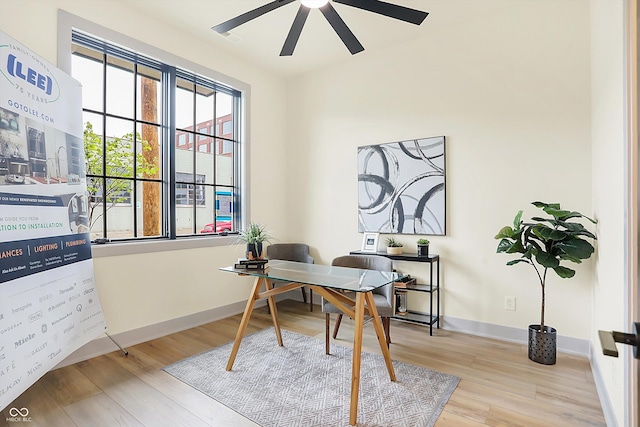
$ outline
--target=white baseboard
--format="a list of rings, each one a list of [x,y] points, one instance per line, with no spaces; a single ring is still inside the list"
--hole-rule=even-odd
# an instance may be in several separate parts
[[[441,320],[443,329],[466,333],[473,335],[498,339],[511,342],[526,344],[528,343],[528,330],[517,328],[486,323],[457,318],[448,316],[443,316]],[[561,352],[589,357],[590,353],[590,341],[588,340],[564,336],[557,334],[557,350]]]
[[[607,427],[618,427],[618,424],[613,405],[608,393],[599,364],[598,359],[595,355],[598,350],[592,344],[591,342],[589,358],[596,388],[602,408]]]

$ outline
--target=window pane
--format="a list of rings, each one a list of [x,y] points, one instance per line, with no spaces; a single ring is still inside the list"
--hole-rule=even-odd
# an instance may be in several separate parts
[[[141,178],[148,178],[159,179],[162,175],[161,166],[160,143],[158,137],[160,130],[158,126],[139,124],[137,133],[136,158],[137,162],[136,166],[137,176]]]
[[[234,231],[233,223],[233,219],[235,211],[233,201],[233,193],[227,189],[219,188],[216,192],[215,205],[216,227],[219,232],[224,231]]]
[[[216,156],[216,183],[220,185],[233,185],[234,167],[233,144],[232,142],[223,140],[218,140],[218,154]]]
[[[106,128],[107,139],[106,150],[106,176],[133,177],[134,160],[133,129],[133,121],[112,118],[108,117]]]
[[[89,49],[74,45],[73,49],[74,53],[72,56],[72,76],[82,84],[82,102],[83,108],[99,111],[103,111],[103,65],[102,55]]]
[[[197,85],[196,90],[196,123],[198,127],[206,127],[211,126],[214,122],[214,107],[215,91]]]
[[[87,194],[89,209],[88,215],[91,240],[104,237],[102,216],[103,212],[102,204],[104,191],[102,183],[103,183],[102,179],[94,178],[87,178]]]
[[[196,210],[197,224],[197,232],[202,234],[207,233],[212,233],[216,232],[214,226],[214,208],[215,204],[214,191],[214,186],[201,186],[204,193],[202,203],[198,205]]]
[[[217,135],[226,138],[233,139],[233,133],[233,97],[230,95],[222,93],[218,93],[216,97],[216,122],[219,126]]]
[[[108,239],[118,239],[134,237],[133,221],[134,215],[132,200],[132,181],[121,179],[106,179],[105,200],[107,212],[107,217],[108,229],[106,234]]]
[[[161,187],[161,182],[138,182],[137,187],[137,214],[138,236],[153,237],[161,236],[165,233],[162,229],[163,220],[162,215],[163,207]]]
[[[103,171],[103,136],[102,116],[85,112],[83,113],[84,129],[84,146],[85,160],[87,164],[87,174],[92,175],[101,175]]]
[[[178,129],[193,130],[194,118],[193,114],[194,90],[194,85],[186,80],[178,78],[177,80],[176,95],[176,128]]]
[[[160,71],[151,69],[150,68],[138,65],[137,86],[136,117],[144,122],[160,123],[162,100],[162,93],[160,83],[161,75]]]
[[[212,142],[207,145],[203,144],[200,145],[201,151],[196,154],[196,170],[197,174],[203,178],[203,183],[210,184],[214,184],[213,161],[215,155],[211,152]],[[209,141],[213,141],[213,139],[209,137]]]
[[[194,137],[193,133],[188,133],[188,142],[186,146],[180,146],[176,147],[176,171],[180,173],[189,174],[188,178],[184,179],[184,181],[189,182],[194,182],[193,173],[194,169],[193,150],[193,137]]]
[[[129,118],[133,118],[134,96],[134,81],[133,64],[127,61],[109,56],[107,58],[107,73],[106,77],[107,93],[106,98],[107,104],[106,112],[112,114]]]
[[[189,202],[193,197],[195,185],[191,184],[176,184],[176,233],[178,236],[182,236],[194,234],[194,215],[195,209]]]

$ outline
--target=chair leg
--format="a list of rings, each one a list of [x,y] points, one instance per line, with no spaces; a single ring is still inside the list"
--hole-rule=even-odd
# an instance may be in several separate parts
[[[337,336],[337,335],[340,325],[343,315],[341,312],[340,314],[338,314],[334,328],[333,335],[332,335],[335,340]]]
[[[384,332],[385,332],[387,347],[391,343],[390,334],[390,318],[388,317],[382,317],[382,323],[384,328]]]
[[[305,290],[305,287],[303,286],[300,288],[302,293],[303,299],[303,301],[306,305],[307,301],[307,298]]]
[[[312,289],[309,289],[310,303],[310,311],[313,312],[313,293]]]
[[[329,333],[330,327],[330,315],[329,313],[325,313],[325,352],[328,356],[330,353],[330,337]]]

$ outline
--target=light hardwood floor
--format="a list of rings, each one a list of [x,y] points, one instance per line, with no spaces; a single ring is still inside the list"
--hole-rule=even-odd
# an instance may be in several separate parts
[[[29,408],[32,426],[60,427],[79,426],[145,426],[149,427],[204,426],[256,426],[254,424],[162,371],[161,367],[233,340],[240,320],[238,315],[128,348],[128,358],[119,351],[49,372],[2,412],[0,424],[4,423],[10,407]],[[391,358],[459,376],[461,380],[435,425],[439,427],[454,426],[606,426],[587,358],[559,354],[556,366],[544,366],[528,361],[526,346],[437,329],[431,337],[426,327],[397,321],[391,321]],[[305,304],[288,300],[277,304],[282,329],[324,339],[324,316],[318,308],[311,314]],[[247,333],[272,326],[266,307],[254,311]],[[374,353],[380,353],[372,324],[365,324],[363,350]],[[353,322],[346,318],[342,324],[337,344],[352,346]]]

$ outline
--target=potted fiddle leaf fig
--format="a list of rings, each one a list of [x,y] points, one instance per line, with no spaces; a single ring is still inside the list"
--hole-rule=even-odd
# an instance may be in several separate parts
[[[508,266],[522,263],[530,265],[534,270],[541,288],[541,316],[539,325],[529,325],[528,355],[533,362],[550,365],[556,362],[556,329],[545,324],[545,294],[547,282],[547,273],[551,268],[559,278],[573,278],[576,271],[563,265],[568,262],[579,263],[589,258],[594,253],[594,248],[588,240],[596,241],[596,236],[575,219],[583,218],[596,225],[596,221],[578,212],[565,210],[557,203],[532,202],[534,206],[543,210],[549,217],[532,217],[528,223],[522,220],[522,209],[517,213],[513,221],[513,226],[504,226],[495,237],[500,240],[496,252],[512,255],[519,255],[519,257],[508,262]]]
[[[238,238],[246,243],[246,255],[247,259],[263,259],[263,242],[269,242],[272,237],[265,227],[256,223],[250,223],[245,229],[240,231]]]

